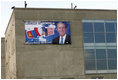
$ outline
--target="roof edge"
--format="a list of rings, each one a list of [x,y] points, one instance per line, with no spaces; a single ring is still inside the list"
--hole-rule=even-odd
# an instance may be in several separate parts
[[[10,23],[12,17],[15,10],[13,9],[11,16],[7,25],[7,27],[4,34],[6,34],[8,27]]]
[[[1,39],[5,39],[5,37],[1,37]]]
[[[77,9],[65,8],[22,8],[18,7],[14,9],[19,10],[75,10],[88,11],[95,11],[93,10],[98,11],[117,11],[117,9]]]

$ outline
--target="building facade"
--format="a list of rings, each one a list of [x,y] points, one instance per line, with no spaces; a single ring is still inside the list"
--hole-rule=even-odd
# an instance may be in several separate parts
[[[32,78],[36,79],[36,78],[40,79],[47,78],[70,79],[83,79],[100,78],[104,78],[108,79],[117,78],[117,51],[116,47],[117,47],[116,41],[117,41],[116,37],[117,29],[117,11],[115,10],[103,10],[71,9],[52,9],[44,8],[46,9],[36,8],[15,8],[12,14],[8,25],[5,34],[5,60],[6,78],[31,79]],[[25,44],[25,21],[69,21],[70,23],[71,40],[71,44],[67,45],[51,44],[42,44],[34,45],[36,44],[29,45],[31,44]]]
[[[1,78],[4,79],[5,79],[5,38],[3,36],[1,39]]]

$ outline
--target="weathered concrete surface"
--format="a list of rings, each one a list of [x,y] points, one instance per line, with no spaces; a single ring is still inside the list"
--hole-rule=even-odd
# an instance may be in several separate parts
[[[14,38],[15,36],[15,41],[16,55],[14,53],[14,56],[16,56],[16,73],[17,78],[91,78],[93,75],[86,76],[85,74],[84,67],[84,61],[83,44],[82,25],[82,19],[116,19],[117,15],[116,16],[116,11],[112,10],[111,11],[107,10],[83,10],[55,9],[32,9],[28,8],[24,9],[19,8],[15,8],[14,12],[15,14],[15,33]],[[43,45],[25,45],[25,30],[24,21],[70,21],[71,37],[71,45],[55,45],[51,44]],[[105,74],[105,75],[107,79],[107,74]],[[116,73],[115,76],[114,78],[116,78]],[[113,76],[109,77],[112,78],[112,77]]]
[[[15,41],[16,43],[15,39],[16,41],[15,36],[15,13],[12,14],[12,15],[9,23],[5,34],[5,63],[6,77],[8,79],[12,78],[16,78],[16,46]]]
[[[5,79],[5,38],[3,36],[1,39],[1,79]]]

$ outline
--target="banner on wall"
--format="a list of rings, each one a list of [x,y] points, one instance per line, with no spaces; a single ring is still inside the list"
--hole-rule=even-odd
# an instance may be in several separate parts
[[[25,44],[71,44],[70,26],[70,22],[66,21],[25,21]]]

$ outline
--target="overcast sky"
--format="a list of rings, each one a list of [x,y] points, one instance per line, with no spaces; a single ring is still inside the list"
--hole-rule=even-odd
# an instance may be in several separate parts
[[[26,0],[28,5],[27,4],[27,8],[70,8],[71,6],[71,2],[75,5],[77,5],[77,9],[117,9],[117,0],[40,0],[36,1],[32,0],[33,1],[29,0]],[[16,1],[16,0],[15,1],[9,0],[10,1],[4,0],[4,1],[2,0],[1,3],[0,10],[1,8],[0,14],[1,12],[0,17],[1,15],[0,19],[1,17],[0,24],[1,32],[0,36],[3,37],[4,37],[4,34],[10,18],[11,14],[13,10],[10,8],[13,6],[17,7],[24,8],[24,2],[25,0]]]

